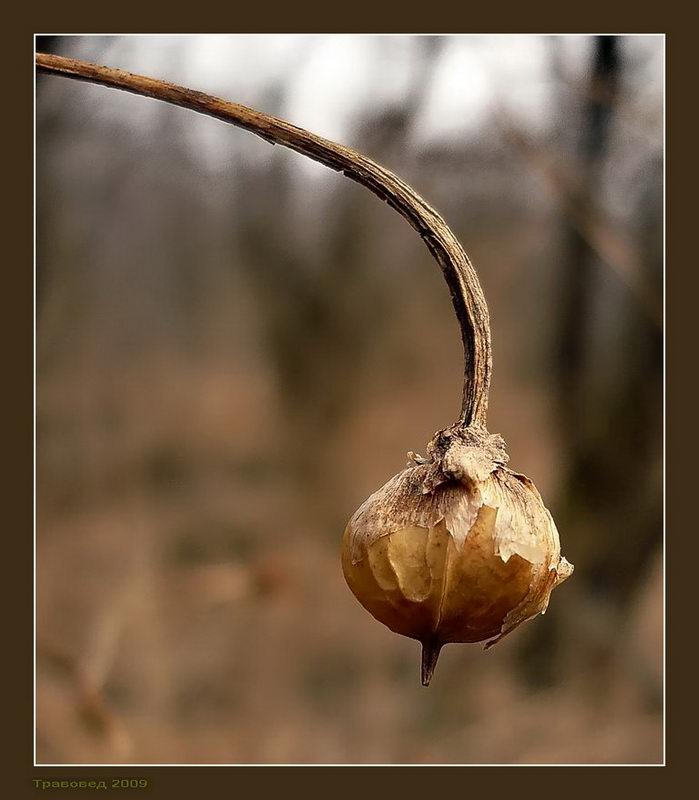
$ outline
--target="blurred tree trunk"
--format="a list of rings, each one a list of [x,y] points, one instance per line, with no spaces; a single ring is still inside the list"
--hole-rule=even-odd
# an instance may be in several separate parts
[[[610,330],[609,346],[617,349],[614,373],[604,377],[591,343],[601,293],[608,291],[598,274],[606,269],[571,222],[564,221],[566,243],[557,340],[556,369],[563,444],[569,465],[568,493],[559,522],[576,530],[576,544],[585,579],[615,601],[622,602],[629,596],[648,556],[658,545],[661,526],[659,498],[656,491],[661,442],[662,336],[629,293],[623,295],[612,320],[619,331]],[[621,55],[616,37],[606,36],[597,38],[579,154],[580,193],[577,200],[582,207],[598,205],[611,129],[614,121],[621,77]],[[651,191],[660,184],[657,167],[644,174],[645,187],[635,213],[640,253],[646,254],[637,266],[660,295],[662,270],[661,231],[658,227],[659,198]]]
[[[265,174],[253,173],[249,182],[241,182],[235,206],[244,210],[233,237],[241,236],[249,280],[257,296],[267,350],[275,372],[286,440],[283,449],[286,457],[294,460],[292,473],[302,478],[303,490],[317,513],[323,515],[322,497],[337,497],[336,490],[329,491],[334,472],[326,459],[334,455],[329,445],[352,405],[364,358],[385,321],[390,305],[385,298],[388,285],[365,254],[382,235],[374,217],[367,215],[364,189],[344,181],[333,193],[329,218],[318,223],[324,230],[321,252],[309,256],[310,263],[304,263],[304,251],[289,215],[295,201],[288,155],[274,152]],[[430,87],[441,44],[439,37],[424,37],[415,42],[418,76],[405,103],[382,108],[360,122],[360,149],[389,167],[404,153],[408,133]],[[335,526],[336,501],[325,510]]]
[[[594,270],[600,266],[592,248],[569,216],[563,218],[564,268],[559,298],[559,315],[555,359],[559,404],[563,432],[573,451],[580,446],[579,424],[584,415],[586,403],[583,391],[583,371],[586,361],[585,346],[593,302]],[[586,106],[575,173],[578,182],[577,205],[582,208],[590,207],[599,192],[610,130],[614,117],[620,69],[620,56],[616,37],[600,37],[596,40]]]
[[[615,625],[637,590],[650,558],[662,542],[662,335],[630,292],[616,284],[616,277],[598,257],[569,214],[562,217],[563,256],[557,296],[558,316],[555,328],[553,362],[559,414],[564,492],[554,510],[565,553],[576,565],[576,580],[570,595],[571,606],[577,604],[580,630],[596,639],[600,661],[590,665],[590,675],[608,661],[618,632]],[[573,172],[577,180],[576,208],[599,207],[611,134],[614,125],[622,73],[622,57],[617,37],[605,36],[595,40],[578,147]],[[631,202],[641,277],[662,296],[662,164],[653,164],[643,172],[638,202]],[[552,649],[556,646],[559,617],[555,609],[533,629],[522,654],[525,672],[535,683],[550,683],[553,666]]]

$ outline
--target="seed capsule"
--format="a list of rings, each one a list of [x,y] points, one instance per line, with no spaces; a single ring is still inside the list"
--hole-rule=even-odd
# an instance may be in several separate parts
[[[481,429],[453,427],[437,434],[428,447],[428,459],[412,456],[412,463],[366,500],[350,520],[343,539],[343,569],[347,583],[361,604],[376,618],[395,632],[422,642],[422,684],[428,686],[443,644],[487,641],[488,648],[527,619],[545,612],[552,589],[572,574],[573,568],[561,555],[557,528],[531,480],[506,468],[507,457],[502,439]]]

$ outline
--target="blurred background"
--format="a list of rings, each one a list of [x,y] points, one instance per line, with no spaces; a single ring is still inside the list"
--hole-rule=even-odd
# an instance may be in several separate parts
[[[443,214],[478,269],[493,319],[494,370],[489,427],[507,440],[513,468],[532,477],[552,512],[576,575],[554,594],[549,611],[486,653],[477,645],[447,646],[429,690],[419,683],[419,644],[391,633],[362,609],[344,583],[338,554],[344,526],[355,509],[460,412],[462,357],[458,328],[441,272],[409,225],[364,188],[298,155],[220,122],[147,99],[54,77],[38,76],[36,92],[37,274],[37,760],[52,763],[655,763],[663,760],[662,367],[664,42],[661,36],[190,35],[38,37],[37,48],[165,79],[264,110],[366,153],[401,176]]]

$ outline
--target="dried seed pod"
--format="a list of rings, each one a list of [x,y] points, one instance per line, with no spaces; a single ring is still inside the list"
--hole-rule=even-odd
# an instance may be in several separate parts
[[[412,456],[412,463],[366,500],[350,520],[344,535],[342,564],[347,583],[361,604],[377,619],[397,633],[419,640],[423,646],[422,683],[428,686],[442,645],[447,643],[488,641],[488,648],[521,623],[546,610],[552,589],[572,574],[573,567],[561,556],[557,528],[531,480],[506,468],[507,456],[502,439],[481,429],[456,425],[437,434],[428,447],[428,459]]]
[[[552,588],[571,574],[572,566],[560,556],[557,530],[534,485],[525,477],[509,470],[503,440],[486,431],[486,414],[492,363],[488,309],[475,271],[464,250],[441,216],[401,179],[362,154],[256,110],[155,79],[55,55],[36,54],[37,71],[87,81],[154,98],[202,113],[254,132],[267,141],[293,149],[363,185],[394,208],[417,231],[439,265],[449,288],[464,347],[464,382],[461,414],[457,424],[438,433],[428,447],[428,458],[413,457],[413,463],[369,498],[352,518],[345,533],[343,548],[344,573],[353,592],[371,613],[395,631],[423,641],[423,683],[429,683],[441,645],[448,642],[496,641],[523,621],[545,611]]]

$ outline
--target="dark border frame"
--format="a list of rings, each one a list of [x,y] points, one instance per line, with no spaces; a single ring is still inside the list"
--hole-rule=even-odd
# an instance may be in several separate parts
[[[473,779],[484,793],[509,789],[518,796],[528,782],[533,790],[567,794],[568,775],[541,775],[547,767],[512,768],[438,767],[417,768],[333,767],[153,767],[119,768],[33,767],[33,498],[33,84],[33,34],[55,31],[90,33],[102,31],[135,32],[163,32],[157,8],[138,9],[138,27],[106,16],[98,23],[74,5],[23,23],[8,34],[5,89],[16,96],[6,106],[5,130],[10,136],[4,164],[11,177],[9,234],[13,257],[5,260],[5,275],[9,283],[5,337],[5,424],[9,471],[4,486],[13,518],[5,533],[6,628],[6,729],[10,736],[4,758],[11,798],[22,798],[44,793],[33,780],[77,780],[142,775],[150,779],[147,797],[186,797],[250,791],[263,796],[274,791],[338,791],[338,777],[349,791],[371,786],[377,793],[422,792],[474,791]],[[690,453],[686,435],[692,393],[681,386],[681,368],[692,360],[694,337],[685,316],[694,295],[683,283],[693,270],[690,261],[695,249],[681,240],[694,232],[688,219],[695,202],[689,183],[691,148],[680,151],[682,136],[689,138],[687,117],[694,96],[688,22],[644,19],[638,6],[631,15],[605,5],[603,24],[592,22],[593,8],[586,7],[591,19],[563,25],[559,7],[553,17],[525,8],[518,26],[515,15],[496,10],[495,21],[479,20],[473,8],[463,7],[463,21],[413,20],[401,9],[402,23],[372,19],[365,31],[335,29],[324,17],[301,22],[296,8],[288,8],[293,21],[235,23],[239,32],[611,32],[666,33],[666,189],[667,193],[666,256],[667,314],[666,318],[667,544],[667,765],[638,774],[638,767],[572,767],[577,790],[587,791],[602,783],[606,793],[637,788],[655,791],[686,768],[693,737],[688,708],[691,693],[683,647],[691,647],[695,601],[684,588],[691,585],[693,558],[671,533],[684,530],[689,541],[696,526],[688,483],[692,468],[682,469]],[[166,19],[171,32],[194,32],[195,24],[176,23],[170,10]],[[89,790],[50,790],[48,796],[95,795]],[[235,7],[236,18],[245,10]],[[680,82],[690,84],[681,92]]]

